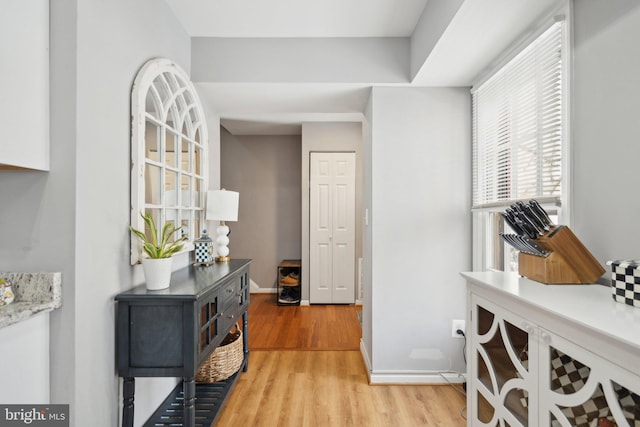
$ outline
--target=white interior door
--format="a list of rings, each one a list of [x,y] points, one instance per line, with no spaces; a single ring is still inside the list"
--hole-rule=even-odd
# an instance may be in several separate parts
[[[355,153],[311,153],[310,162],[310,303],[355,303]]]

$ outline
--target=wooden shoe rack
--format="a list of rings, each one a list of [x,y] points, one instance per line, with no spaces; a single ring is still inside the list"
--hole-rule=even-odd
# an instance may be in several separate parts
[[[277,266],[277,286],[276,299],[278,305],[300,305],[301,295],[301,260],[284,260]]]

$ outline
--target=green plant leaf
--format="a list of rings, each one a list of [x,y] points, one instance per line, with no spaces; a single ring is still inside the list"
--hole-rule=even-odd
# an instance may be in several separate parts
[[[145,233],[130,226],[129,228],[143,243],[142,248],[150,258],[169,258],[174,254],[182,250],[184,246],[182,242],[188,239],[186,236],[181,236],[170,243],[170,238],[183,228],[174,228],[174,223],[168,222],[163,226],[159,241],[156,225],[151,215],[141,212],[141,216],[145,222],[145,226],[151,237],[150,241]]]

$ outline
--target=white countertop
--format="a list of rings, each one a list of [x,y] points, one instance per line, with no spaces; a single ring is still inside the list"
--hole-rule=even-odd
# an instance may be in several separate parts
[[[516,273],[492,272],[464,272],[460,274],[466,278],[468,282],[532,305],[549,312],[557,316],[565,318],[603,335],[622,342],[640,352],[640,308],[635,307],[614,301],[611,288],[600,284],[573,285],[543,284],[520,276]]]
[[[25,320],[39,313],[51,311],[62,306],[61,273],[57,272],[53,273],[12,273],[0,272],[0,277],[9,280],[12,284],[12,288],[15,295],[15,300],[8,305],[0,307],[0,328]]]

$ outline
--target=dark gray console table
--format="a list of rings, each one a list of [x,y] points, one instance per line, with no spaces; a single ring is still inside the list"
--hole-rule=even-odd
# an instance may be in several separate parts
[[[249,265],[252,260],[232,260],[228,263],[219,263],[209,266],[192,266],[173,272],[169,289],[157,291],[149,291],[142,285],[117,295],[117,313],[116,330],[118,375],[123,378],[123,427],[133,427],[135,377],[182,377],[183,381],[177,386],[149,419],[144,426],[179,426],[190,427],[211,425],[236,381],[239,373],[224,381],[211,384],[196,384],[194,378],[200,366],[221,342],[235,323],[242,319],[244,358],[242,370],[247,371],[248,345]]]

